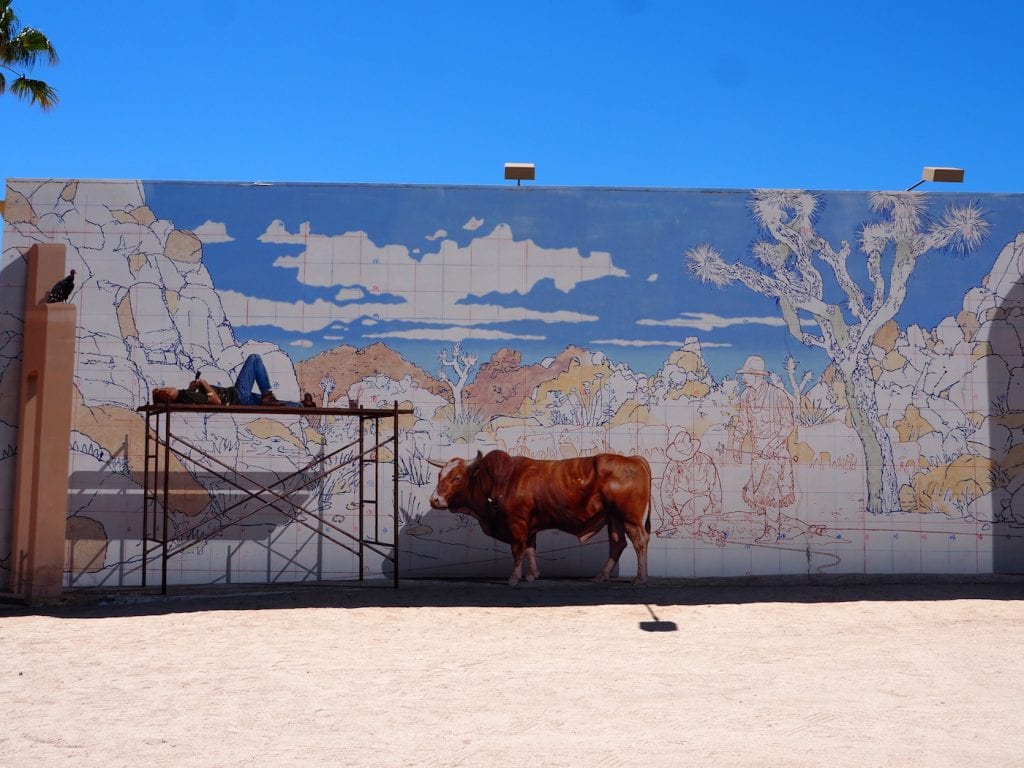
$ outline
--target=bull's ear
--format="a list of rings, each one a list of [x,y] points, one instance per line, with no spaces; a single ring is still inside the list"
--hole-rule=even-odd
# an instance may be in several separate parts
[[[482,452],[478,449],[477,455],[475,461],[480,461],[483,457],[483,456]]]

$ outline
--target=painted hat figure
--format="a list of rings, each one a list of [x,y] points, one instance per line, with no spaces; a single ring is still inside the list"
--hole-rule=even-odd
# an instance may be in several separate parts
[[[782,535],[782,510],[795,504],[795,480],[787,442],[795,424],[792,404],[787,393],[770,381],[763,357],[751,354],[737,372],[743,376],[745,388],[739,399],[737,418],[731,441],[736,462],[749,460],[751,469],[750,479],[743,487],[742,498],[754,512],[763,518],[764,532],[758,540],[777,541]],[[741,450],[744,445],[749,446],[749,451]]]
[[[768,376],[768,372],[765,368],[765,363],[764,358],[758,355],[751,355],[746,360],[742,367],[736,373],[747,375]]]

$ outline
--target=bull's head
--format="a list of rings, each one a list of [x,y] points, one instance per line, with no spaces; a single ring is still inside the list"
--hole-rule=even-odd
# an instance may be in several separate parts
[[[479,451],[477,457],[470,462],[460,458],[454,458],[445,463],[436,462],[428,459],[429,463],[440,468],[438,480],[436,487],[430,498],[430,506],[435,509],[452,509],[462,506],[467,496],[479,462],[482,455]]]

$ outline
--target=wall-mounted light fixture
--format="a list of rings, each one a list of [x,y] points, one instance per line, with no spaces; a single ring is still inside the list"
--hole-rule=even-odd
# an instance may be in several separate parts
[[[508,181],[513,179],[517,181],[517,186],[519,186],[522,180],[535,180],[535,167],[533,163],[505,163],[504,168],[504,178]]]
[[[950,182],[959,183],[963,182],[965,173],[964,169],[951,167],[924,167],[922,173],[922,179],[907,189],[907,191],[911,191],[925,182]]]

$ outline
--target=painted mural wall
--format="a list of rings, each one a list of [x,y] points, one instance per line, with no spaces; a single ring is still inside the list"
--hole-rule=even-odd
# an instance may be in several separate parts
[[[33,243],[64,243],[78,280],[71,300],[78,308],[75,416],[68,509],[66,585],[132,585],[140,583],[143,421],[136,411],[156,385],[186,386],[198,369],[212,383],[229,384],[247,354],[262,354],[278,397],[296,400],[309,391],[320,404],[411,407],[400,425],[398,461],[403,576],[508,576],[509,547],[484,535],[473,518],[428,506],[438,473],[428,462],[495,450],[547,460],[612,452],[645,456],[654,471],[649,572],[654,577],[853,573],[983,573],[1024,570],[1024,306],[1024,196],[759,190],[735,191],[11,180],[7,184],[0,287],[0,581],[8,581],[26,254]],[[236,490],[183,460],[174,465],[173,536],[224,530],[172,560],[171,583],[313,580],[357,576],[358,559],[272,506],[252,515]],[[271,478],[291,476],[330,446],[352,441],[359,426],[351,418],[191,415],[181,429],[194,444],[230,465]],[[608,555],[603,536],[581,544],[568,535],[546,531],[537,540],[541,573],[550,576],[591,576]],[[289,489],[325,520],[355,530],[358,482],[353,470]],[[362,566],[367,577],[389,577],[391,561],[373,556]],[[634,573],[628,549],[619,573]],[[371,483],[391,483],[389,467]]]

